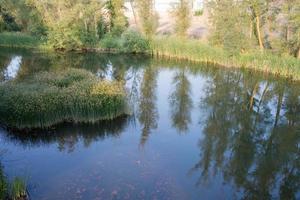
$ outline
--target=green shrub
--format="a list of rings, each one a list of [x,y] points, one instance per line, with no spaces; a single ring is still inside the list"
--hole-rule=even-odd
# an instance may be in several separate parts
[[[121,39],[112,35],[113,34],[106,34],[102,40],[100,42],[101,49],[102,48],[110,50],[120,50],[122,46],[121,41]]]
[[[20,81],[11,81],[0,85],[0,120],[4,125],[21,129],[24,128],[39,128],[48,127],[52,125],[63,121],[84,122],[93,122],[106,119],[111,119],[127,113],[127,108],[125,92],[121,82],[113,82],[101,81],[94,75],[86,70],[76,69],[68,69],[64,71],[42,72],[26,78]]]
[[[150,47],[149,41],[145,38],[139,33],[135,31],[130,30],[125,32],[122,35],[122,47],[124,52],[140,53],[144,53],[149,51]]]

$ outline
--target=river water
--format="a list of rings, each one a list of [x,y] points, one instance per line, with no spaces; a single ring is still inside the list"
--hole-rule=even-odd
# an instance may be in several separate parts
[[[80,124],[62,123],[49,129],[26,133],[18,133],[0,129],[0,140],[1,164],[7,177],[11,179],[16,176],[23,177],[26,181],[31,198],[39,200],[46,199],[166,199],[174,200],[196,199],[300,199],[300,84],[277,78],[251,72],[246,70],[226,69],[209,65],[150,58],[146,56],[85,53],[51,54],[18,49],[0,48],[0,82],[22,78],[30,74],[59,68],[63,69],[71,67],[89,70],[101,78],[112,80],[123,80],[127,89],[132,115],[114,120],[92,124]]]

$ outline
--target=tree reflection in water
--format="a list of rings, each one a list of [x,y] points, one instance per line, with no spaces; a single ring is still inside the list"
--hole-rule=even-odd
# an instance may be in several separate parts
[[[141,84],[140,93],[139,111],[138,115],[139,121],[141,125],[142,130],[140,142],[141,146],[145,145],[152,130],[157,128],[158,113],[156,105],[156,90],[157,82],[156,84],[157,73],[157,69],[152,66],[148,66],[150,67],[146,67],[143,76]]]
[[[57,144],[59,151],[66,151],[70,153],[74,151],[78,142],[82,141],[85,147],[89,147],[93,142],[97,142],[99,140],[103,140],[108,137],[119,137],[123,131],[127,124],[130,119],[127,117],[120,117],[112,121],[103,121],[96,123],[92,124],[80,123],[75,124],[71,123],[62,123],[55,126],[50,129],[46,130],[35,130],[28,132],[24,133],[24,131],[18,132],[14,131],[12,135],[8,130],[5,135],[6,139],[27,147],[37,146],[49,144]]]
[[[191,172],[200,171],[202,172],[197,184],[201,184],[208,181],[218,174],[222,174],[225,182],[228,184],[232,183],[243,192],[243,199],[271,199],[278,195],[282,199],[295,199],[300,186],[300,124],[299,115],[295,114],[300,112],[300,102],[299,98],[300,92],[292,83],[288,86],[279,82],[272,83],[263,81],[246,73],[227,73],[221,72],[216,74],[211,81],[207,89],[205,98],[202,102],[202,106],[209,111],[203,132],[204,138],[199,141],[199,147],[201,152],[200,161],[192,168]],[[279,194],[274,194],[277,188],[279,188]]]
[[[174,90],[170,96],[169,98],[170,100],[171,118],[173,127],[175,127],[180,133],[189,131],[188,130],[188,126],[191,122],[191,112],[192,106],[191,89],[191,85],[185,72],[185,67],[184,67],[178,71],[180,72],[175,73],[175,75],[173,79]]]

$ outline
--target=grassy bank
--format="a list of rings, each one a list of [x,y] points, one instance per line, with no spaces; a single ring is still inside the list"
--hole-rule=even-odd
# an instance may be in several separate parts
[[[63,121],[84,122],[94,122],[100,120],[109,120],[127,113],[127,107],[125,93],[122,83],[116,82],[101,81],[94,75],[86,70],[74,69],[63,70],[65,71],[44,72],[38,73],[22,80],[16,80],[0,84],[0,121],[6,126],[20,129],[29,128],[41,128],[50,126]]]
[[[29,48],[38,48],[41,44],[41,40],[30,35],[18,32],[2,32],[4,33],[0,33],[0,46],[8,47],[12,47]]]
[[[28,199],[28,195],[26,189],[26,185],[25,181],[18,177],[15,177],[11,183],[10,184],[3,172],[2,166],[0,164],[0,199],[3,200],[8,200],[12,199],[17,200],[24,200]]]
[[[194,62],[205,62],[220,65],[227,67],[246,68],[290,78],[294,80],[300,80],[300,60],[292,57],[280,57],[269,53],[251,52],[241,54],[233,56],[223,50],[204,44],[197,40],[189,39],[181,39],[174,37],[155,37],[152,42],[152,51],[155,56],[160,56],[175,59],[183,59],[188,60]]]

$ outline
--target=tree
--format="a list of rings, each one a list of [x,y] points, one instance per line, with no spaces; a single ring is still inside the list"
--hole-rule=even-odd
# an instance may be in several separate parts
[[[136,4],[141,27],[140,27],[143,33],[149,38],[150,38],[155,34],[158,24],[158,18],[155,12],[154,5],[154,0],[135,0]]]
[[[179,3],[175,4],[172,10],[171,11],[172,16],[175,18],[175,33],[180,37],[185,37],[187,33],[187,31],[190,25],[190,12],[191,6],[189,2],[189,0],[180,0]]]
[[[124,14],[124,1],[122,0],[107,0],[105,4],[106,15],[108,22],[109,26],[109,30],[114,34],[119,36],[120,35],[123,33],[126,28],[127,24],[127,20]]]
[[[285,8],[283,12],[286,16],[287,20],[286,33],[286,39],[287,45],[290,49],[290,53],[294,55],[298,58],[300,59],[300,11],[300,2],[296,0],[288,0],[290,1],[285,1]]]
[[[44,22],[48,29],[47,35],[49,44],[56,49],[72,49],[81,48],[85,46],[85,44],[94,44],[97,39],[99,39],[99,25],[102,21],[102,14],[103,2],[96,0],[30,0],[31,5],[34,6],[42,17]]]
[[[213,0],[207,2],[207,7],[209,11],[209,19],[212,26],[211,31],[210,42],[214,45],[222,47],[231,52],[240,52],[245,50],[252,46],[252,24],[250,16],[244,11],[247,11],[247,7],[243,1],[229,0]]]

